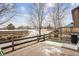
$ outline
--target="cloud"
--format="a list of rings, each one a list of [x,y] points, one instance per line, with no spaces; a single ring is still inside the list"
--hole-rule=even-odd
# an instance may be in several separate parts
[[[24,9],[26,8],[22,6],[20,7],[22,11],[26,10]]]
[[[50,7],[54,7],[56,5],[53,3],[47,3],[47,6]]]
[[[73,6],[77,3],[71,3],[72,7]]]
[[[0,20],[3,21],[7,20],[6,19],[6,17],[4,17]]]

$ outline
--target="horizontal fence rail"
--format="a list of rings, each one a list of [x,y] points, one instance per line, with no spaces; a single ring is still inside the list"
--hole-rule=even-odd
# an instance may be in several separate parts
[[[50,34],[53,32],[49,32],[51,33],[41,35],[39,36],[35,36],[22,38],[16,38],[18,39],[11,38],[9,41],[1,42],[0,43],[0,47],[4,50],[5,49],[11,48],[11,51],[15,51],[16,50],[15,47],[20,45],[32,42],[36,41],[37,43],[43,41],[48,40],[46,39],[50,39]],[[4,45],[5,43],[5,46],[1,46],[2,45]],[[21,41],[18,43],[16,42]],[[24,40],[25,40],[27,41],[23,41]],[[28,39],[29,40],[27,40],[27,39]],[[9,45],[9,43],[10,43],[10,44]],[[8,45],[7,46],[7,44],[8,44]]]

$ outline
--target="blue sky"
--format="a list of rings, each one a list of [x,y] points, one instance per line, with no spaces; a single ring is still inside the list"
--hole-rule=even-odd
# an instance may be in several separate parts
[[[6,24],[0,25],[0,27],[4,27],[8,25],[9,23],[13,23],[15,26],[16,27],[21,26],[25,26],[30,25],[29,22],[29,16],[30,18],[29,13],[30,12],[32,7],[32,3],[17,3],[15,4],[16,8],[17,15],[8,22]],[[72,19],[71,10],[79,5],[79,4],[73,3],[70,5],[72,6],[69,11],[68,16],[64,22],[65,22],[64,25],[66,25],[70,23],[71,21],[72,23]],[[51,4],[48,4],[49,7],[51,7]],[[49,23],[51,22],[48,20],[46,20],[50,22]],[[7,15],[8,15],[8,14],[7,13]]]
[[[16,5],[16,9],[18,13],[23,14],[28,14],[31,10],[32,4],[30,3],[17,3]]]

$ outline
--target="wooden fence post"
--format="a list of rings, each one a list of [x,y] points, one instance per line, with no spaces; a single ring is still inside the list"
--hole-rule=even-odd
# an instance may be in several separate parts
[[[44,41],[43,39],[44,42],[45,40],[45,33],[43,36]]]
[[[51,36],[49,32],[48,37],[49,35],[48,39],[51,39]]]
[[[12,39],[12,51],[14,51],[14,39],[12,37],[11,41]]]
[[[37,36],[37,42],[39,42],[39,36]]]

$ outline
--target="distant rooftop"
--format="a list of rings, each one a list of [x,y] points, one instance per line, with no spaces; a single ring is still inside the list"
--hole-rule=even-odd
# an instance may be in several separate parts
[[[65,26],[66,27],[73,27],[74,25],[75,24],[71,23]]]
[[[63,27],[73,27],[75,26],[74,25],[75,24],[71,23],[65,26]],[[79,25],[77,26],[74,27],[77,27],[79,27]]]

